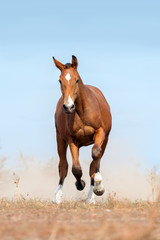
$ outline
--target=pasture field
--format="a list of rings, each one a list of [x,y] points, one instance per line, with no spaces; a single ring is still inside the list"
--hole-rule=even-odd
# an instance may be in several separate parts
[[[5,240],[52,240],[56,239],[59,240],[74,240],[78,239],[85,240],[144,240],[160,240],[160,203],[155,203],[139,201],[131,202],[128,200],[120,200],[108,199],[104,202],[100,202],[95,205],[90,205],[82,201],[80,202],[66,201],[59,205],[52,204],[51,202],[32,199],[27,200],[23,199],[15,201],[10,201],[4,198],[0,199],[0,239]]]

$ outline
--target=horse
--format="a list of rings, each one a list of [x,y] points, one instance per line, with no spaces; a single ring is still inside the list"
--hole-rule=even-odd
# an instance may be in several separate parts
[[[107,144],[112,122],[110,107],[101,91],[97,88],[93,86],[84,84],[77,70],[78,64],[77,58],[72,54],[72,63],[63,64],[53,57],[54,65],[61,71],[59,81],[62,94],[56,106],[55,121],[57,143],[57,147],[59,158],[59,183],[54,196],[53,203],[61,203],[63,199],[63,184],[68,172],[68,164],[66,156],[67,148],[69,146],[72,158],[72,172],[76,179],[76,183],[75,183],[77,190],[81,191],[85,188],[85,183],[82,179],[82,169],[79,160],[79,149],[83,146],[87,146],[93,144],[92,151],[92,161],[90,165],[89,176],[90,174],[90,189],[88,193],[88,202],[95,204],[95,194],[99,196],[104,193],[104,187],[102,183],[102,177],[100,173],[100,161],[104,153]]]

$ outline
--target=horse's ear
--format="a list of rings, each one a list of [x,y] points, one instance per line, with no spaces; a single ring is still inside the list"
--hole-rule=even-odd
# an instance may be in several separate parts
[[[64,65],[57,60],[53,57],[53,60],[57,68],[61,69],[59,70],[62,71],[63,70],[65,65]]]
[[[72,56],[72,64],[73,68],[77,69],[78,65],[78,63],[77,59],[73,54]]]

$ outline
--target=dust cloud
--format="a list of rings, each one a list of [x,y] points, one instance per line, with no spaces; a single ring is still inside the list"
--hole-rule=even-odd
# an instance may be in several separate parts
[[[138,200],[155,200],[157,196],[157,192],[159,181],[159,176],[156,172],[156,170],[152,171],[148,170],[142,171],[143,166],[133,159],[128,159],[128,155],[119,157],[118,153],[116,157],[116,152],[120,153],[118,149],[111,149],[108,153],[104,155],[101,165],[101,172],[103,180],[103,184],[105,187],[105,194],[101,197],[96,197],[97,200],[106,200],[109,196],[113,196],[117,198],[127,198],[133,201]],[[20,153],[18,157],[14,160],[17,165],[13,168],[8,168],[7,159],[3,157],[0,161],[0,198],[5,197],[11,199],[15,199],[16,186],[15,185],[15,178],[19,178],[18,189],[18,197],[26,199],[33,198],[37,198],[47,200],[52,200],[59,180],[58,173],[58,159],[51,159],[41,162],[33,158],[28,157]],[[87,184],[83,191],[77,191],[75,185],[75,179],[71,172],[71,158],[69,155],[69,164],[68,175],[65,181],[63,191],[64,189],[64,199],[69,200],[86,200],[90,186],[89,169],[89,165],[91,161],[91,157],[85,161],[84,157],[80,160],[83,171],[83,178]],[[87,157],[89,153],[87,150]]]

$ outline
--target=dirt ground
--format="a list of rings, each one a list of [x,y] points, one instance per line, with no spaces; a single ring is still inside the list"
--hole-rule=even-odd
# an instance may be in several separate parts
[[[3,240],[55,240],[53,239],[61,240],[65,239],[70,240],[74,239],[89,240],[152,240],[160,240],[160,203],[140,202],[130,202],[126,200],[120,201],[108,201],[89,206],[86,202],[65,202],[59,205],[55,205],[50,202],[37,200],[29,200],[9,201],[5,199],[0,199],[0,239]]]

